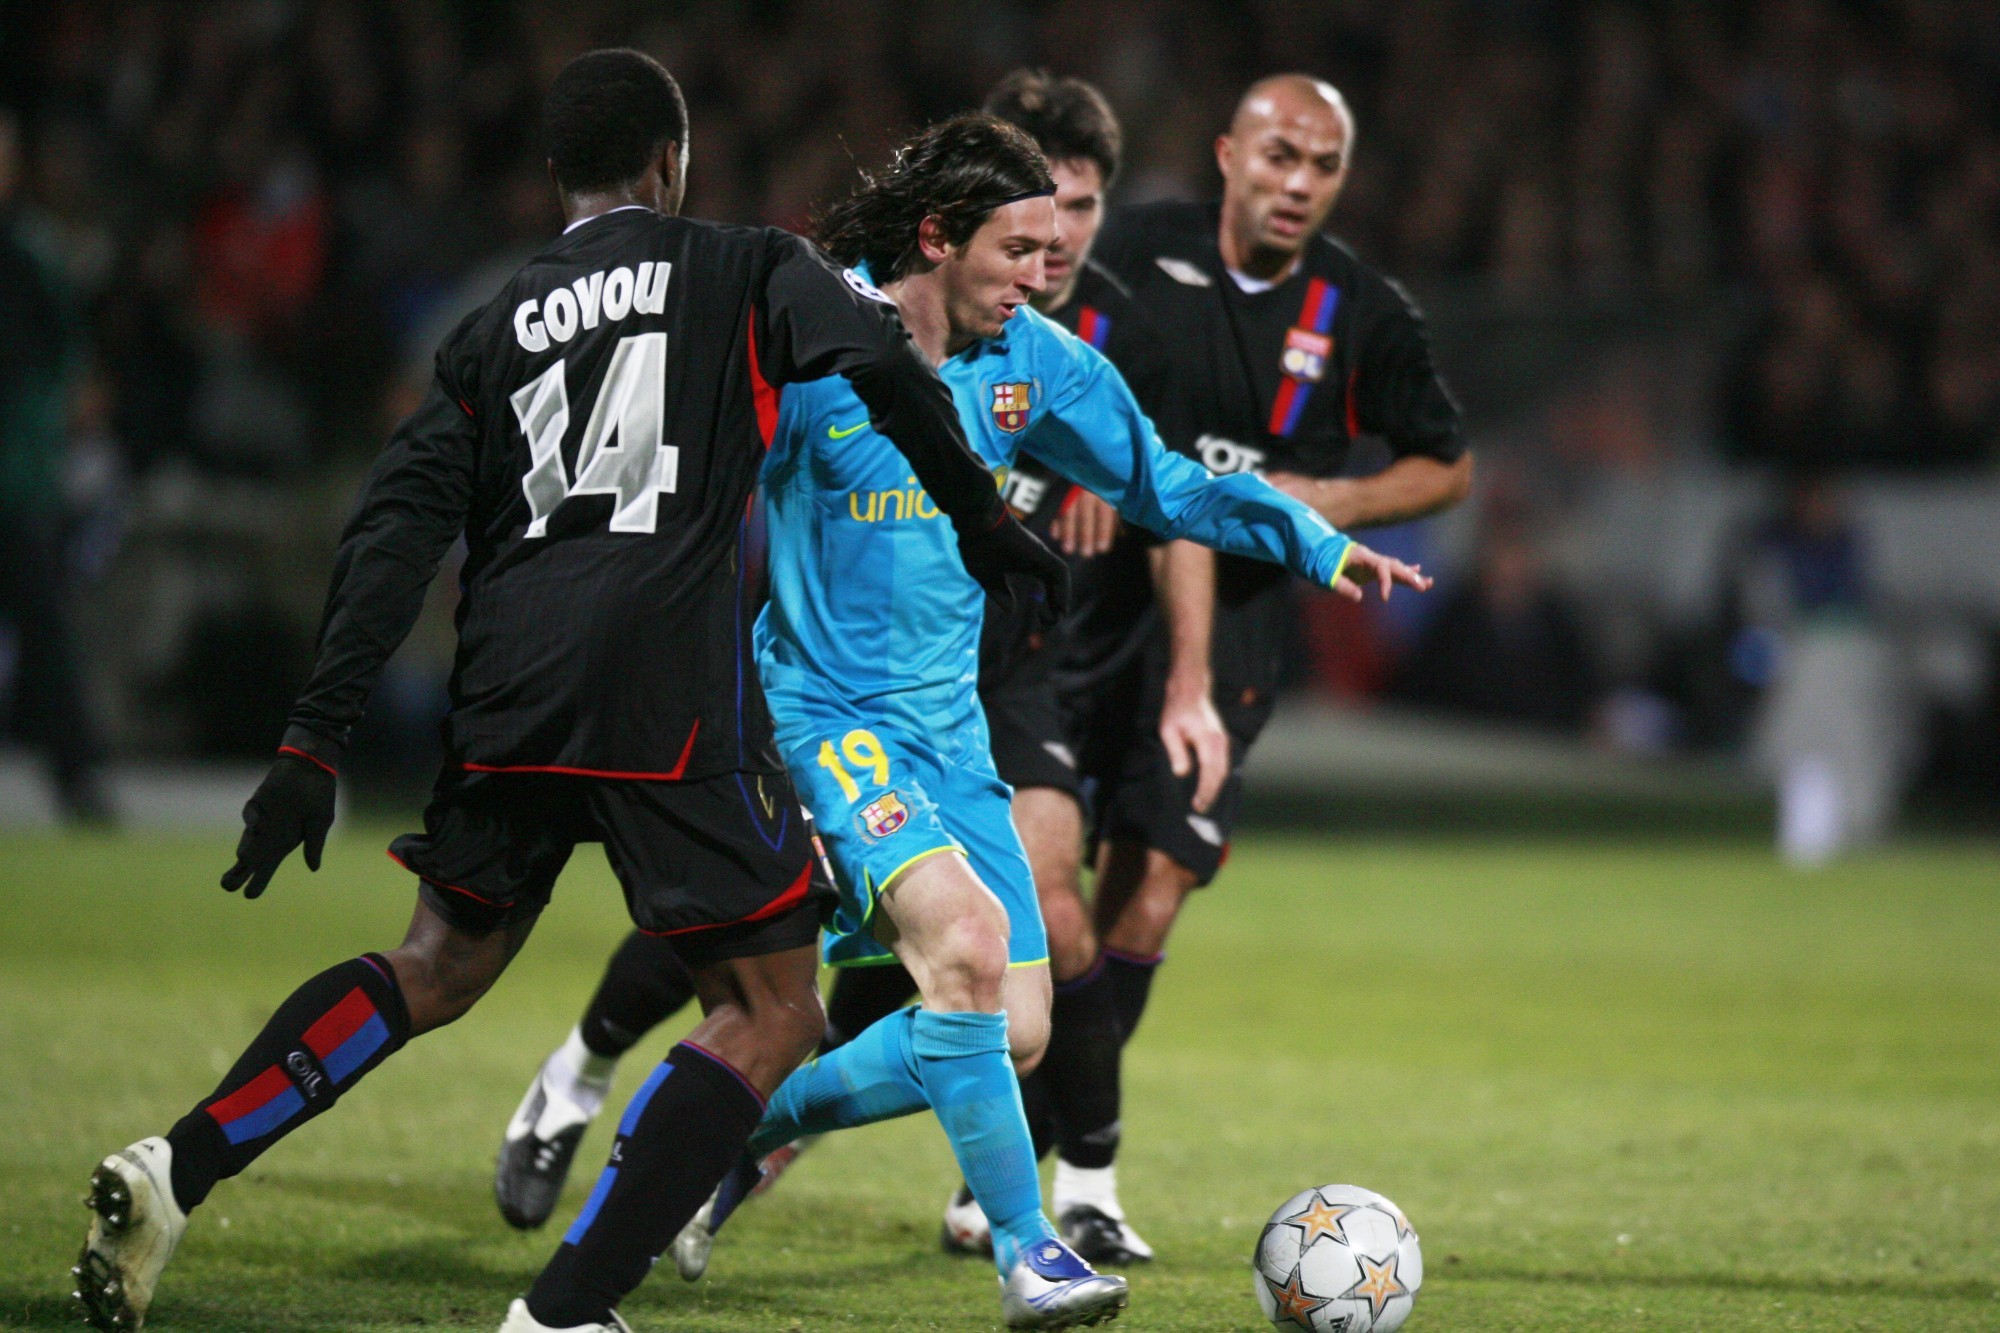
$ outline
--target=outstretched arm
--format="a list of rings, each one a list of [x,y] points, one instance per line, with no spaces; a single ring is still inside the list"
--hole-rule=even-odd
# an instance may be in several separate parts
[[[1357,545],[1308,507],[1248,473],[1213,477],[1195,461],[1167,450],[1115,369],[1096,351],[1077,343],[1065,351],[1075,359],[1069,381],[1048,414],[1036,424],[1032,448],[1038,456],[1113,503],[1126,519],[1169,538],[1186,538],[1221,551],[1282,564],[1315,583],[1358,599],[1362,585],[1352,574],[1387,589],[1396,581],[1420,589],[1430,586],[1419,571]]]

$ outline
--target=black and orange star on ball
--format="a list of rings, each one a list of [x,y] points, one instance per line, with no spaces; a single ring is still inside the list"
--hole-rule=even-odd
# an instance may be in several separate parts
[[[1277,1219],[1280,1223],[1298,1226],[1305,1233],[1299,1245],[1302,1253],[1322,1236],[1331,1237],[1343,1243],[1347,1241],[1341,1219],[1355,1210],[1354,1206],[1328,1203],[1316,1190],[1307,1205],[1297,1213]]]
[[[1371,1301],[1372,1318],[1378,1319],[1389,1300],[1397,1296],[1409,1294],[1408,1288],[1401,1283],[1398,1273],[1400,1256],[1392,1253],[1385,1261],[1379,1262],[1357,1253],[1356,1258],[1364,1275],[1352,1288],[1340,1294],[1342,1298],[1360,1297]]]
[[[1302,1289],[1299,1269],[1295,1266],[1283,1286],[1271,1285],[1270,1290],[1276,1304],[1276,1310],[1273,1316],[1274,1321],[1289,1320],[1299,1327],[1315,1333],[1315,1327],[1310,1316],[1331,1302],[1328,1298],[1317,1297]]]

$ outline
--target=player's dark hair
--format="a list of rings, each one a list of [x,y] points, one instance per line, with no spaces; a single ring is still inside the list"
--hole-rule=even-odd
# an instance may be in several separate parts
[[[576,57],[556,75],[545,101],[544,118],[549,157],[559,186],[568,193],[615,189],[635,182],[671,143],[687,145],[687,113],[681,90],[669,72],[654,58],[632,49],[602,49]]]
[[[996,208],[1023,198],[1052,192],[1055,187],[1044,155],[1028,135],[1006,121],[981,113],[966,113],[931,126],[902,144],[881,173],[863,173],[861,184],[850,196],[819,211],[813,229],[821,245],[843,265],[866,261],[877,284],[905,277],[918,256],[918,230],[926,217],[937,217],[947,243],[958,245],[969,239]]]
[[[1122,127],[1108,102],[1094,85],[1074,77],[1053,75],[1049,71],[1023,68],[1009,73],[990,91],[981,110],[1018,126],[1033,137],[1051,162],[1087,160],[1098,165],[1106,189],[1118,174],[1122,156]]]

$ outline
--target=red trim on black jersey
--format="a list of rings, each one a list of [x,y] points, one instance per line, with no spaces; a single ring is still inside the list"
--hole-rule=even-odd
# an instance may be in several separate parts
[[[557,765],[489,765],[467,762],[460,765],[463,771],[490,773],[528,773],[551,774],[622,780],[676,781],[682,779],[701,723],[697,718],[687,738],[676,765],[667,772],[636,772],[603,770]]]
[[[1358,438],[1360,434],[1358,419],[1358,412],[1355,393],[1359,369],[1358,365],[1351,370],[1346,387],[1345,406],[1346,427],[1350,440]]]
[[[288,754],[305,760],[320,768],[329,774],[337,776],[337,769],[333,766],[301,749],[291,746],[279,746],[278,754]]]
[[[759,429],[767,452],[774,440],[779,411],[778,393],[768,382],[761,371],[755,334],[756,310],[753,306],[746,331],[749,371],[752,382],[754,408]]]
[[[385,854],[402,868],[416,874],[422,882],[430,884],[438,888],[466,896],[486,906],[498,908],[503,906],[471,890],[439,880],[416,870],[403,858],[392,849],[385,849]]]
[[[640,933],[656,937],[669,937],[751,923],[777,916],[804,901],[810,888],[813,863],[810,859],[796,880],[778,896],[748,915],[726,922],[707,923],[658,931],[640,929]]]

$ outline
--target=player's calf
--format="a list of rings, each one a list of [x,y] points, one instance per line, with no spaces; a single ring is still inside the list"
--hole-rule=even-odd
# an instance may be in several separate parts
[[[370,954],[342,963],[308,980],[279,1007],[209,1098],[190,1111],[165,1136],[172,1147],[172,1187],[180,1208],[190,1212],[201,1204],[215,1184],[237,1174],[281,1139],[328,1108],[411,1037],[411,1022],[397,978],[382,955]]]
[[[767,955],[721,961],[696,970],[694,980],[709,1015],[688,1039],[676,1046],[627,1106],[610,1161],[578,1218],[526,1297],[525,1313],[549,1329],[608,1325],[615,1307],[639,1282],[741,1157],[746,1143],[764,1113],[766,1093],[811,1052],[825,1024],[815,987],[816,951],[809,945]]]

